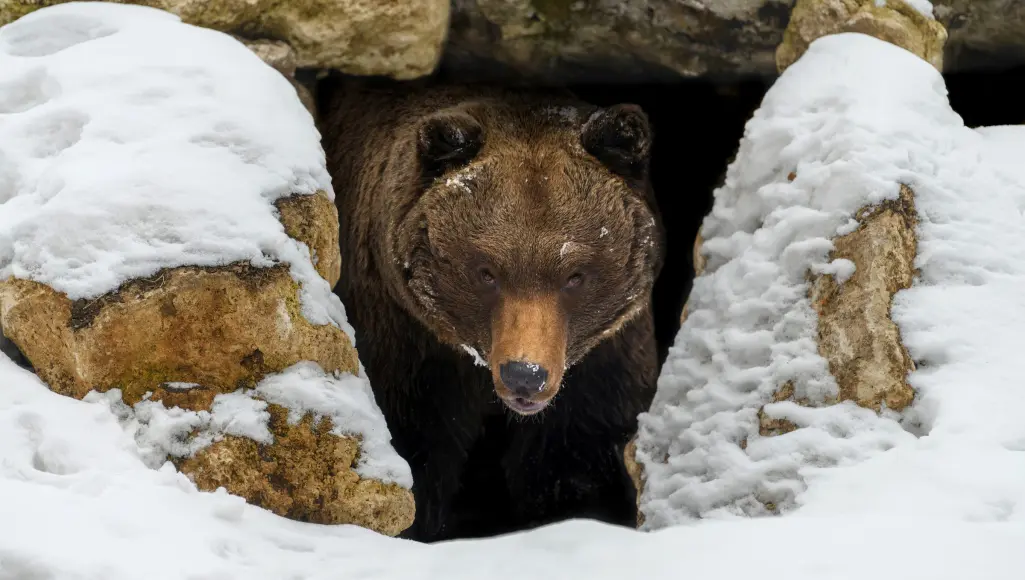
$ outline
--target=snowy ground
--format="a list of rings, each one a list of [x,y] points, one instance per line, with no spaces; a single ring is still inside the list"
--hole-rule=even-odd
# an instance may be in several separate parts
[[[52,394],[31,375],[0,358],[0,580],[185,580],[365,579],[369,580],[551,578],[622,579],[698,578],[705,580],[751,577],[786,580],[864,580],[868,578],[940,580],[1020,580],[1025,569],[1025,526],[1004,522],[968,522],[925,515],[803,517],[713,522],[643,533],[584,522],[569,522],[529,533],[488,540],[426,546],[388,538],[358,528],[303,525],[277,517],[226,494],[201,493],[171,467],[155,470],[145,467],[136,444],[103,405],[81,402]]]
[[[148,467],[149,451],[101,400],[76,401],[53,394],[0,353],[0,580],[277,579],[681,578],[1019,580],[1025,576],[1025,392],[1025,358],[1018,354],[1025,317],[1025,170],[1025,127],[967,130],[948,108],[941,79],[929,66],[896,48],[860,35],[838,35],[820,41],[775,84],[754,120],[707,229],[710,274],[696,283],[693,309],[662,380],[657,410],[648,419],[648,446],[672,448],[674,460],[664,471],[654,470],[645,508],[656,532],[637,532],[577,521],[494,540],[422,546],[346,526],[318,526],[287,521],[223,493],[202,493],[169,466]],[[195,186],[215,197],[239,184],[204,178],[231,165],[266,202],[296,184],[323,187],[318,150],[247,164],[277,142],[275,130],[200,141],[233,151],[213,163],[188,145],[210,99],[176,95],[181,133],[152,135],[144,125],[117,125],[116,118],[184,86],[180,67],[153,67],[139,78],[153,89],[103,108],[101,95],[119,95],[117,66],[145,64],[144,49],[157,36],[137,31],[132,50],[112,60],[111,77],[93,82],[96,98],[87,120],[77,113],[81,101],[60,100],[89,81],[69,55],[127,39],[115,24],[132,9],[89,5],[46,14],[71,16],[54,25],[0,29],[0,115],[0,274],[36,277],[86,297],[150,269],[205,259],[296,259],[295,247],[210,203],[199,206],[207,232],[173,213],[153,212]],[[832,387],[808,338],[814,323],[801,299],[804,269],[824,265],[828,238],[849,225],[850,214],[862,204],[894,196],[897,181],[910,183],[918,195],[921,279],[896,299],[894,314],[919,369],[910,379],[920,396],[908,418],[884,417],[850,408],[806,412],[781,405],[775,411],[809,427],[781,437],[751,442],[744,456],[722,442],[751,426],[752,405],[782,376],[797,380],[808,391],[825,393]],[[794,507],[782,518],[741,518],[747,497],[768,490]],[[96,170],[104,147],[134,147],[148,164]],[[101,195],[130,186],[152,204],[147,212],[119,214],[117,196]],[[222,99],[238,93],[213,79],[209,87]],[[96,179],[123,178],[116,189],[95,190]],[[263,221],[262,206],[247,198],[250,216]],[[329,319],[344,326],[344,313],[329,307]],[[231,127],[249,128],[244,109]],[[284,110],[300,115],[299,103],[286,100]]]

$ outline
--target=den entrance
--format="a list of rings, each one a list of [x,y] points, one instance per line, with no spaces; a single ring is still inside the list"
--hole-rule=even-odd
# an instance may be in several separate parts
[[[663,217],[667,236],[666,261],[661,275],[655,286],[653,300],[660,364],[664,362],[680,326],[680,316],[693,282],[692,248],[695,236],[712,206],[714,190],[722,184],[728,166],[736,152],[746,124],[758,107],[774,79],[768,78],[721,80],[700,79],[668,84],[575,85],[568,87],[584,100],[599,106],[630,102],[640,105],[649,115],[655,134],[651,171],[653,184]],[[970,127],[1025,122],[1025,110],[1020,105],[1020,87],[1025,87],[1024,68],[978,73],[945,75],[952,105]],[[483,445],[473,449],[467,468],[473,470],[476,462],[487,463],[486,458],[503,445],[502,437],[486,437]],[[480,523],[475,533],[462,536],[476,538],[494,535],[487,523],[491,516],[501,520],[501,514],[478,514]],[[499,475],[478,471],[481,481],[465,482],[463,486],[495,492],[488,479]],[[501,425],[484,426],[485,431],[503,432]],[[339,87],[335,82],[321,85],[321,100],[327,87]],[[462,501],[473,503],[474,497],[461,497]]]

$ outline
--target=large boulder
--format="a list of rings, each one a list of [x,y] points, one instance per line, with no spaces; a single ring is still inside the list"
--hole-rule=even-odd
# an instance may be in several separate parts
[[[164,9],[177,15],[188,23],[254,38],[285,41],[295,49],[297,66],[335,68],[352,74],[389,76],[399,79],[411,79],[428,74],[434,69],[441,55],[449,20],[449,0],[382,1],[377,0],[180,0],[112,0]],[[59,4],[68,0],[0,0],[0,25],[11,22],[41,7]]]
[[[627,82],[713,75],[772,74],[775,69],[773,53],[780,40],[789,15],[790,0],[759,0],[746,2],[651,0],[624,2],[617,0],[455,0],[444,67],[461,76],[524,78],[536,82]]]
[[[804,53],[811,42],[820,37],[841,32],[859,32],[897,45],[924,59],[939,70],[943,70],[943,52],[947,34],[946,29],[929,14],[922,12],[920,8],[902,0],[888,0],[880,4],[874,0],[797,0],[784,34],[783,42],[776,51],[777,66],[782,72]]]
[[[983,70],[1004,66],[1022,65],[1025,60],[1025,3],[1009,0],[932,0],[935,17],[950,32],[945,62],[947,70],[961,71],[966,70]]]
[[[961,121],[946,103],[936,105],[940,76],[929,63],[905,50],[863,34],[839,33],[813,40],[806,53],[783,72],[748,125],[738,153],[702,227],[699,249],[703,269],[695,280],[681,330],[665,364],[650,412],[641,415],[635,457],[644,485],[640,500],[644,528],[653,529],[698,518],[779,514],[797,509],[811,475],[832,467],[854,465],[888,449],[915,441],[902,415],[918,397],[907,376],[916,368],[890,312],[897,294],[912,286],[918,252],[915,182],[936,168],[927,156],[933,141],[916,141],[918,128],[942,123],[957,128]]]
[[[68,396],[107,403],[134,432],[147,461],[155,469],[169,459],[203,491],[222,487],[282,516],[326,524],[356,524],[393,536],[412,524],[414,513],[409,467],[390,446],[388,430],[362,369],[342,304],[330,290],[339,277],[338,217],[317,129],[286,77],[288,63],[273,69],[229,35],[184,24],[167,12],[140,7],[89,3],[45,8],[0,29],[0,112],[6,113],[0,141],[0,328],[52,390]]]
[[[924,0],[799,0],[748,0],[743,2],[716,0],[639,0],[628,2],[616,0],[454,0],[451,29],[443,67],[458,78],[473,76],[511,80],[524,78],[534,82],[611,82],[652,81],[702,76],[733,77],[747,75],[776,76],[777,47],[784,41],[784,32],[793,15],[803,21],[781,56],[785,69],[812,39],[824,34],[820,26],[828,23],[833,30],[864,32],[910,49],[937,66],[943,63],[946,70],[965,70],[1025,62],[1025,4],[1003,0],[932,0],[933,11]],[[942,28],[951,31],[945,55],[936,51],[943,48]],[[922,21],[936,17],[936,25],[922,28]]]

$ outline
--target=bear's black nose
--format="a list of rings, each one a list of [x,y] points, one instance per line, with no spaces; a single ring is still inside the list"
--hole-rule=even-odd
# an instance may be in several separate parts
[[[500,377],[507,388],[511,390],[516,396],[529,399],[541,393],[545,387],[549,372],[543,367],[535,363],[517,361],[513,361],[501,365],[499,369]]]

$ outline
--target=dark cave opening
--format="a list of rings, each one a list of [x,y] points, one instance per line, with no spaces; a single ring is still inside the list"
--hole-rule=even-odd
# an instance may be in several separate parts
[[[961,116],[966,126],[974,128],[984,126],[1007,125],[1019,125],[1025,123],[1025,107],[1022,103],[1022,95],[1025,90],[1025,66],[965,72],[949,73],[943,75],[947,87],[949,101],[953,110]]]

